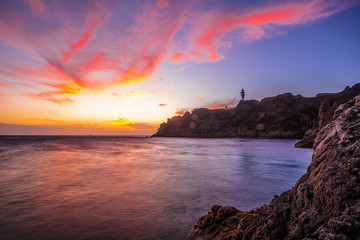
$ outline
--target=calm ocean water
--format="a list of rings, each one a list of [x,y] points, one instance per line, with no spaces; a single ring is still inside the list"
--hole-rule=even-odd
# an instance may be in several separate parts
[[[0,137],[0,239],[176,239],[184,239],[187,233],[198,218],[207,213],[213,204],[230,205],[243,210],[252,209],[270,201],[273,196],[291,188],[305,171],[311,160],[312,149],[294,149],[295,140],[214,139],[150,138],[94,137],[62,137],[58,136],[36,137]]]

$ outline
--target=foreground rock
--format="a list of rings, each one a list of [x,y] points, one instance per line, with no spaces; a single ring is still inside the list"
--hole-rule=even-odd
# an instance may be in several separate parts
[[[360,95],[336,109],[332,122],[320,129],[314,142],[315,149],[312,161],[307,171],[298,181],[292,189],[274,198],[269,204],[247,212],[239,211],[232,207],[223,207],[216,205],[212,207],[212,211],[198,221],[189,234],[187,239],[325,239],[360,239]]]
[[[294,147],[297,148],[313,148],[314,144],[314,142],[320,129],[321,128],[317,128],[313,129],[309,129],[308,131],[306,131],[304,136],[302,140],[296,143]]]
[[[265,138],[289,138],[298,139],[302,138],[307,130],[325,126],[330,120],[335,110],[339,105],[348,101],[360,93],[360,84],[357,84],[352,87],[347,87],[342,92],[334,94],[319,94],[314,97],[309,98],[298,95],[295,96],[290,93],[281,94],[275,97],[271,97],[265,98],[260,101],[254,100],[244,101],[240,101],[235,109],[221,109],[211,110],[204,108],[196,109],[191,112],[187,112],[182,116],[178,116],[168,119],[167,123],[161,124],[157,132],[154,136],[165,137],[247,137],[256,138],[260,137]],[[298,147],[309,146],[309,144],[303,145],[299,144]],[[308,140],[314,141],[314,138]]]

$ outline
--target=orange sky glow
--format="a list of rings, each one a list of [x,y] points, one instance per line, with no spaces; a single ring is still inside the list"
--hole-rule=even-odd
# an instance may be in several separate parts
[[[34,1],[21,0],[17,2],[5,1],[1,3],[0,32],[0,100],[0,134],[60,134],[73,135],[77,134],[122,135],[149,135],[155,132],[161,122],[172,116],[197,107],[219,108],[234,107],[238,101],[238,91],[244,86],[251,90],[252,84],[246,85],[245,79],[251,79],[245,71],[235,72],[244,82],[232,79],[226,84],[218,84],[227,80],[226,75],[232,69],[237,71],[238,60],[231,60],[230,53],[245,45],[249,46],[286,34],[285,28],[312,25],[348,9],[358,5],[359,1],[322,1],[318,0],[300,1],[283,1],[280,5],[270,1],[262,5],[248,5],[241,3],[234,7],[220,2],[215,6],[207,6],[207,2],[192,3],[192,1],[136,1],[124,3],[117,1],[79,1],[70,6],[67,2],[38,0]],[[208,76],[211,69],[228,60],[225,71]],[[262,97],[269,87],[254,92],[253,97]]]

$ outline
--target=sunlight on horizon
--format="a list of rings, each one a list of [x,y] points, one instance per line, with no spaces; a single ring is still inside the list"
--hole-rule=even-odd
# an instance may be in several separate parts
[[[326,1],[308,0],[304,1],[288,0],[281,3],[230,2],[216,1],[209,3],[158,0],[118,2],[81,1],[71,4],[60,1],[21,1],[3,1],[0,10],[0,92],[0,134],[129,134],[153,134],[160,124],[172,116],[181,114],[192,109],[204,107],[212,109],[236,106],[240,98],[239,93],[242,88],[246,89],[248,99],[259,99],[287,92],[310,97],[320,92],[339,92],[346,86],[359,82],[358,58],[360,33],[357,23],[359,19],[359,1]]]

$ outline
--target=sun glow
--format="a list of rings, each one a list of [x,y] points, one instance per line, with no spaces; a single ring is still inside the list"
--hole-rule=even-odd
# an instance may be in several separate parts
[[[252,86],[253,92],[257,91],[257,98],[270,88],[274,89],[288,80],[286,69],[296,69],[292,72],[302,72],[308,61],[299,61],[313,54],[316,58],[320,56],[311,45],[302,47],[310,51],[297,51],[305,56],[297,58],[288,55],[299,45],[307,42],[300,40],[289,49],[280,48],[276,55],[285,60],[281,69],[275,65],[271,70],[278,74],[269,78],[265,70],[279,61],[267,61],[271,48],[253,55],[267,39],[287,33],[290,28],[319,22],[357,5],[357,1],[347,1],[287,0],[281,3],[256,4],[239,2],[235,4],[225,1],[209,4],[205,2],[196,4],[191,1],[142,1],[125,1],[123,5],[113,0],[102,2],[92,0],[71,4],[61,1],[2,1],[0,12],[0,126],[13,127],[19,135],[28,126],[52,127],[37,133],[74,134],[100,133],[105,134],[154,133],[159,124],[175,114],[198,107],[219,108],[236,105],[238,99],[234,89]],[[284,45],[277,42],[279,38],[272,49]],[[353,56],[354,50],[349,48],[349,57]],[[320,41],[320,47],[331,46]],[[352,44],[342,44],[339,50]],[[244,51],[244,46],[255,51]],[[333,58],[324,55],[326,61]],[[333,34],[334,39],[342,34]]]

